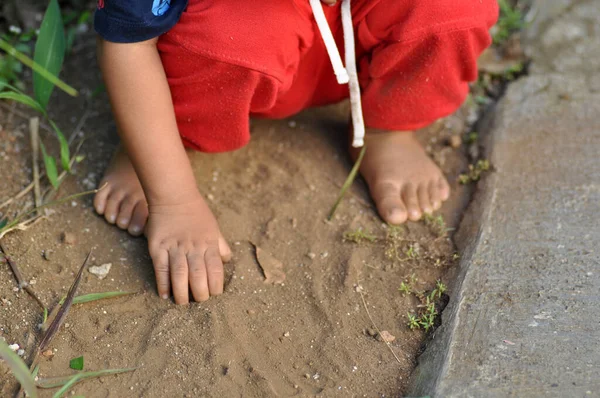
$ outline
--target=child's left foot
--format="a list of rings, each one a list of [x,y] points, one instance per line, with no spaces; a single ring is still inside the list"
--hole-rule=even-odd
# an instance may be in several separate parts
[[[365,139],[367,149],[360,168],[361,173],[367,182],[380,215],[385,221],[391,224],[401,224],[407,220],[418,221],[424,213],[430,213],[440,208],[443,201],[448,199],[450,191],[449,186],[441,171],[428,156],[417,140],[414,132],[396,132],[368,129]],[[358,155],[360,149],[352,148],[351,153],[355,160]]]

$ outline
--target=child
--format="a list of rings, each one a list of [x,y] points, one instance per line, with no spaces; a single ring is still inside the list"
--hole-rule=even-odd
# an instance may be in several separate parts
[[[348,97],[348,87],[337,83],[308,0],[99,0],[95,23],[99,38],[99,60],[122,143],[100,185],[109,184],[94,197],[95,211],[135,236],[146,233],[160,296],[167,299],[171,291],[177,304],[189,303],[189,289],[195,301],[202,301],[223,292],[223,264],[232,254],[211,211],[198,190],[184,147],[206,152],[230,151],[244,146],[249,140],[249,117],[285,118],[309,107],[338,102]],[[382,219],[397,225],[438,209],[449,196],[449,186],[441,171],[427,156],[412,132],[456,111],[467,96],[468,82],[477,79],[477,57],[490,43],[489,29],[496,21],[498,10],[495,0],[352,0],[352,14],[356,43],[356,53],[368,149],[360,169]],[[339,1],[323,0],[325,14],[340,49],[343,42]]]

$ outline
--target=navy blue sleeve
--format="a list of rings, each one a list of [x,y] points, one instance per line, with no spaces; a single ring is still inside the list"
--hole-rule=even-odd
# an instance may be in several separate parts
[[[97,33],[107,41],[121,43],[130,43],[144,41],[157,37],[171,29],[178,21],[187,4],[187,0],[98,0],[98,6],[94,18],[94,26]]]

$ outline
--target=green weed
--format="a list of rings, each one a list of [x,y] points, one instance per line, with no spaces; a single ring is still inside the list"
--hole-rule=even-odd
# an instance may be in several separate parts
[[[422,329],[428,331],[435,326],[436,318],[438,315],[436,301],[440,300],[447,289],[445,285],[439,280],[437,282],[433,290],[428,293],[424,291],[419,291],[414,288],[414,284],[416,280],[413,275],[410,282],[408,281],[402,282],[400,290],[401,291],[407,294],[413,293],[422,303],[421,308],[417,314],[407,313],[408,321],[408,327],[411,329]]]
[[[358,230],[352,231],[348,231],[344,233],[343,238],[344,242],[352,242],[358,244],[363,243],[361,242],[367,241],[372,243],[376,241],[376,237],[369,232],[360,228],[356,229]]]
[[[434,216],[430,214],[425,213],[423,217],[423,221],[425,225],[431,229],[433,233],[439,237],[445,236],[450,229],[446,226],[445,220],[442,215]]]
[[[511,5],[508,0],[499,0],[500,14],[499,19],[495,27],[496,31],[493,36],[493,42],[498,45],[506,41],[510,37],[512,33],[516,32],[522,29],[524,25],[524,17],[520,9]]]
[[[482,159],[477,161],[476,165],[469,165],[469,169],[468,173],[460,174],[458,178],[459,183],[465,185],[470,183],[479,181],[483,173],[490,170],[490,164],[489,160]]]

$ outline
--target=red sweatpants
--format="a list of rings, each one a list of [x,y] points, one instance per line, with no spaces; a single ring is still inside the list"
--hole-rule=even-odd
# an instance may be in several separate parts
[[[249,140],[249,116],[285,118],[309,107],[338,102],[348,96],[348,85],[338,85],[321,37],[315,23],[308,0],[190,0],[188,7],[175,27],[159,39],[159,49],[171,90],[180,133],[186,146],[206,152],[229,151],[245,145]],[[366,127],[393,130],[412,130],[423,127],[455,111],[465,99],[468,92],[468,82],[477,78],[477,57],[490,43],[489,29],[497,20],[498,8],[496,0],[351,0],[355,30],[357,59]],[[344,49],[339,3],[333,7],[323,7],[339,48]]]

